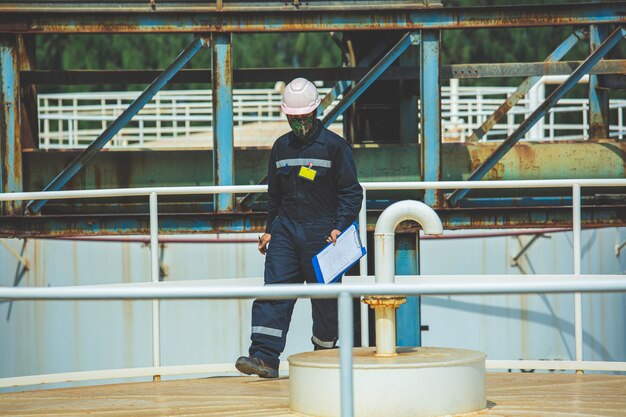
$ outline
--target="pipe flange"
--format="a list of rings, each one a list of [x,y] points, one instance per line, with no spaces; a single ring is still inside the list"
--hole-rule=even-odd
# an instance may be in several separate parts
[[[362,301],[367,304],[372,308],[381,307],[389,307],[400,308],[398,307],[406,302],[406,296],[365,296]]]

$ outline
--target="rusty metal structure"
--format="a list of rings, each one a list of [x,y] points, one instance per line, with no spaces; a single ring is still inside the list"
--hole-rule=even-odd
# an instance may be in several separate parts
[[[337,83],[322,103],[324,107],[341,94],[342,100],[323,120],[327,124],[344,114],[344,136],[352,143],[361,181],[411,181],[588,178],[625,178],[625,142],[608,138],[608,89],[625,87],[626,59],[607,59],[608,53],[626,36],[626,5],[622,2],[474,7],[447,7],[439,1],[380,0],[317,1],[191,0],[73,1],[18,0],[0,2],[0,157],[0,192],[156,186],[259,184],[264,178],[268,149],[237,149],[233,147],[232,82],[288,81],[297,76]],[[515,190],[496,194],[487,190],[426,190],[422,194],[372,193],[368,197],[368,223],[371,229],[380,210],[399,198],[418,197],[437,210],[447,229],[538,227],[570,227],[572,196],[553,189],[528,195],[529,191]],[[55,33],[193,33],[197,36],[164,71],[48,71],[35,68],[33,36]],[[211,82],[213,94],[213,150],[102,151],[107,142],[167,83]],[[150,83],[146,90],[83,151],[39,151],[36,90],[40,85],[134,83]],[[59,200],[1,204],[0,237],[33,237],[147,233],[149,221],[146,202],[126,198],[83,202]],[[232,34],[255,32],[303,32],[307,31],[343,33],[343,40],[352,42],[354,61],[347,67],[327,68],[232,69]],[[571,26],[572,32],[543,62],[440,65],[442,30],[547,26]],[[213,197],[172,197],[159,202],[162,233],[259,231],[264,225],[264,203],[257,195],[221,195]],[[449,78],[528,77],[466,143],[441,143],[441,84]],[[585,74],[590,74],[589,103],[590,140],[564,143],[519,143],[520,138]],[[569,76],[503,143],[477,142],[544,74]],[[583,195],[583,225],[626,225],[626,189],[598,190]],[[183,66],[203,49],[212,50],[211,70],[182,70]],[[579,41],[590,45],[586,60],[557,62]],[[399,93],[388,95],[389,85]]]

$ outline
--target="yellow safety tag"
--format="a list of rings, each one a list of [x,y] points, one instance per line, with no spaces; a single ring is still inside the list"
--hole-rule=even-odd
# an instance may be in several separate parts
[[[317,171],[314,170],[310,168],[303,166],[300,169],[298,176],[308,180],[310,181],[314,181]]]

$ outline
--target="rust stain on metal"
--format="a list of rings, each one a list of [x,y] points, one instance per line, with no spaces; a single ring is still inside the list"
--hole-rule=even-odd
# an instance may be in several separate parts
[[[536,170],[540,167],[537,161],[537,154],[534,148],[524,143],[518,143],[512,150],[517,154],[519,163],[519,171],[528,174]]]

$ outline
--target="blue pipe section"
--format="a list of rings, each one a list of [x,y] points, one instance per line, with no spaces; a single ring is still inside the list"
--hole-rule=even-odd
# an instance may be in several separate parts
[[[545,116],[550,108],[552,107],[596,64],[626,35],[626,30],[619,27],[577,68],[565,82],[555,89],[552,93],[529,117],[525,119],[511,135],[486,159],[484,163],[473,172],[468,179],[471,181],[480,180],[528,131],[536,122]],[[448,200],[450,206],[454,206],[458,204],[459,200],[469,193],[470,189],[459,189],[449,195]]]
[[[421,340],[420,297],[411,296],[406,298],[406,303],[400,306],[396,313],[396,324],[397,346],[421,346]],[[396,275],[419,275],[419,236],[416,234],[398,233],[395,237],[396,246],[395,263],[395,267]]]
[[[156,95],[179,70],[186,65],[193,56],[204,46],[206,46],[206,40],[201,37],[196,37],[192,42],[148,87],[138,98],[133,101],[125,111],[101,133],[99,137],[93,142],[73,161],[49,184],[45,187],[43,191],[58,191],[68,183],[82,168],[93,157]],[[32,213],[37,213],[48,200],[39,200],[37,201],[31,201],[26,209]]]
[[[395,46],[357,83],[353,89],[349,91],[337,105],[322,119],[322,123],[326,126],[331,125],[340,115],[344,113],[347,108],[351,106],[378,77],[387,70],[392,63],[404,52],[409,45],[414,44],[419,44],[420,35],[411,32],[404,35]]]

